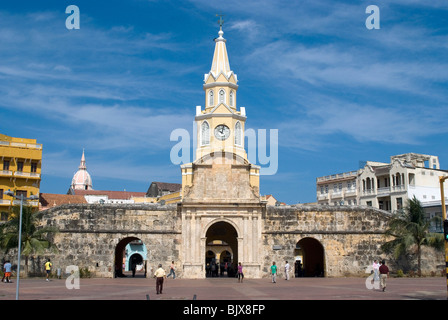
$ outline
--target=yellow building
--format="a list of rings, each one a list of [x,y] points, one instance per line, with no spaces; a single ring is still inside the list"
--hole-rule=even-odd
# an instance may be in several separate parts
[[[6,220],[10,211],[12,210],[12,206],[20,204],[20,202],[5,194],[5,191],[9,190],[13,191],[16,195],[27,197],[34,195],[39,195],[41,176],[42,150],[42,144],[37,144],[36,139],[30,139],[10,137],[0,133],[0,205],[1,219]],[[38,200],[34,201],[28,201],[28,204],[38,208]]]

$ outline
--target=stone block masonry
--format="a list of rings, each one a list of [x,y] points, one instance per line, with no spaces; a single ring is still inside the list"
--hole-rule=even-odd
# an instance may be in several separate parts
[[[155,270],[159,262],[167,268],[173,260],[178,260],[181,243],[180,217],[178,214],[176,205],[136,204],[129,205],[113,204],[99,204],[77,205],[73,204],[56,207],[44,212],[43,224],[57,227],[60,232],[54,235],[54,240],[58,248],[58,253],[48,255],[52,260],[55,267],[64,270],[69,265],[76,265],[80,268],[87,268],[94,276],[105,277],[114,277],[115,265],[121,265],[122,254],[126,244],[133,240],[141,240],[145,245],[148,252],[147,271]]]
[[[333,277],[352,276],[366,276],[366,270],[375,259],[386,258],[393,271],[399,268],[391,258],[385,256],[379,247],[386,241],[385,230],[391,214],[371,207],[320,206],[267,206],[262,203],[234,204],[221,205],[202,203],[180,203],[176,205],[144,204],[76,204],[60,206],[43,211],[42,224],[59,228],[60,232],[53,236],[59,252],[46,255],[52,260],[55,268],[61,268],[63,272],[68,265],[76,265],[80,268],[86,268],[96,277],[113,277],[117,268],[121,267],[124,248],[129,241],[140,240],[146,245],[148,276],[152,276],[152,272],[160,262],[167,271],[172,260],[177,264],[176,276],[187,278],[205,278],[205,255],[207,242],[221,237],[230,244],[239,262],[246,266],[246,278],[269,278],[271,261],[276,261],[280,275],[284,275],[284,262],[289,261],[293,277],[295,259],[301,259],[304,275]],[[423,272],[428,274],[443,262],[443,256],[426,250],[423,257]]]

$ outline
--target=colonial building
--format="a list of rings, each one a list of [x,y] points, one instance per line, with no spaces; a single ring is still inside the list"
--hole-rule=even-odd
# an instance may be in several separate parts
[[[366,276],[366,270],[374,260],[385,256],[380,248],[386,239],[384,232],[391,213],[368,206],[286,205],[271,206],[259,195],[260,179],[260,167],[248,161],[244,145],[244,133],[247,116],[245,109],[237,106],[237,77],[230,67],[224,35],[221,25],[215,45],[211,68],[204,78],[205,106],[196,106],[195,119],[198,127],[196,157],[193,163],[181,164],[182,185],[177,202],[138,203],[66,204],[43,211],[42,225],[59,227],[60,232],[54,235],[54,241],[62,254],[49,254],[53,263],[63,268],[74,264],[82,268],[87,268],[96,276],[111,277],[122,274],[125,260],[146,267],[150,276],[160,262],[167,271],[172,260],[176,265],[176,276],[187,278],[203,278],[207,276],[209,264],[226,264],[235,270],[237,264],[242,263],[245,277],[252,278],[268,277],[270,264],[275,260],[281,267],[286,260],[293,265],[299,265],[298,259],[303,267],[301,274],[308,276],[340,276],[357,275]],[[436,266],[442,262],[443,255],[437,256],[431,251],[422,258],[423,272],[434,271]],[[133,258],[129,245],[138,244],[140,253]],[[232,275],[229,269],[224,275]]]
[[[35,139],[30,139],[10,137],[0,133],[0,204],[1,220],[6,220],[11,210],[12,206],[19,204],[19,200],[15,200],[11,197],[3,193],[8,190],[12,191],[17,195],[22,195],[26,197],[33,195],[39,195],[41,176],[42,154],[42,144],[38,144]],[[37,209],[39,201],[28,201],[28,204]]]
[[[412,153],[391,156],[390,163],[367,161],[362,169],[353,171],[316,178],[318,204],[345,205],[362,205],[371,206],[391,212],[402,209],[406,204],[407,200],[416,197],[422,204],[429,218],[437,215],[441,216],[441,199],[439,177],[447,175],[448,171],[440,170],[439,160],[437,156]],[[445,186],[445,198],[448,199],[448,190]]]

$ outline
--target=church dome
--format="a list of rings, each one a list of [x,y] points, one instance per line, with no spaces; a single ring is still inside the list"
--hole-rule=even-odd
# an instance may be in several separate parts
[[[92,180],[90,175],[87,171],[86,162],[85,160],[84,149],[83,152],[81,160],[80,165],[77,172],[74,174],[71,185],[71,188],[75,190],[93,190],[92,184]]]

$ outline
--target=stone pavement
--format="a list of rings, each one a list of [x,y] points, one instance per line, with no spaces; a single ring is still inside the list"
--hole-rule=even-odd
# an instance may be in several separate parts
[[[219,300],[223,301],[236,300],[377,300],[446,300],[447,296],[446,280],[442,277],[426,278],[389,278],[386,292],[366,288],[366,278],[293,278],[288,281],[279,278],[275,284],[269,279],[245,279],[243,284],[232,278],[210,278],[198,280],[188,279],[168,279],[164,284],[163,294],[156,295],[154,278],[100,278],[80,279],[79,289],[67,289],[65,279],[52,279],[48,282],[41,278],[20,279],[19,300],[147,300],[147,294],[150,300],[192,300],[195,295],[197,300]],[[0,300],[14,300],[16,289],[15,278],[13,283],[0,283]]]

